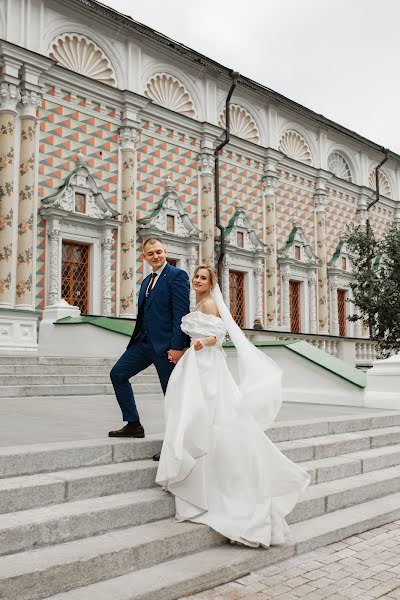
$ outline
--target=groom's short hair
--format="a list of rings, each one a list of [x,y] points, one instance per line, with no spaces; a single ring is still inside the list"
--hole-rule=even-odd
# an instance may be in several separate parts
[[[143,247],[142,245],[143,251],[144,251],[147,245],[150,244],[152,245],[158,242],[159,243],[164,246],[164,245],[163,241],[159,238],[149,238],[143,242]]]

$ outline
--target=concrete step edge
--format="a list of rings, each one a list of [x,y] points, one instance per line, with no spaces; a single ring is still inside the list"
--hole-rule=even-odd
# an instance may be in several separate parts
[[[272,547],[267,550],[225,546],[211,549],[179,558],[115,578],[52,596],[48,600],[119,600],[175,600],[228,582],[246,575],[253,571],[289,558],[366,531],[372,528],[394,521],[400,517],[400,494],[395,494],[382,500],[365,503],[366,519],[361,515],[358,507],[341,510],[333,521],[332,515],[326,515],[291,527],[293,543],[279,547]]]
[[[158,464],[150,459],[76,468],[48,473],[0,479],[0,514],[32,509],[72,501],[129,492],[139,489],[145,489],[155,486],[155,476]]]
[[[177,524],[168,519],[155,522],[63,544],[49,548],[41,548],[0,558],[0,597],[4,600],[9,598],[15,600],[32,600],[45,597],[55,591],[67,590],[77,584],[86,584],[95,582],[136,569],[146,568],[159,562],[164,562],[179,555],[191,553],[220,545],[226,545],[226,539],[207,527],[191,523],[183,523]]]

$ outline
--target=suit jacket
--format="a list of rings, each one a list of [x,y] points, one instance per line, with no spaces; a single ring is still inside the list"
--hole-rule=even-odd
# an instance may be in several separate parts
[[[147,299],[145,294],[151,278],[151,273],[142,281],[138,301],[138,313],[135,328],[131,337],[128,347],[135,343],[138,339],[141,331],[145,331],[157,355],[164,355],[169,349],[180,350],[190,345],[190,340],[187,335],[183,333],[180,327],[182,317],[190,311],[190,303],[189,298],[190,290],[189,279],[186,272],[167,263]]]

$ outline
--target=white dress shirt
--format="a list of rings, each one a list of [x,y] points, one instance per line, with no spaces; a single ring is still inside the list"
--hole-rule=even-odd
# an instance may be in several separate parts
[[[167,260],[160,268],[155,271],[152,272],[152,274],[155,273],[156,275],[152,286],[152,290],[153,290],[157,283],[161,274],[165,267],[167,263]],[[148,295],[150,284],[151,286],[152,280],[151,278],[150,281],[147,287],[146,292],[146,296]]]

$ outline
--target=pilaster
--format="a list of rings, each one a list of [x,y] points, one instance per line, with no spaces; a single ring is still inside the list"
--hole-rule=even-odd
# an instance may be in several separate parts
[[[120,269],[120,317],[134,318],[136,314],[136,284],[135,280],[136,266],[136,248],[137,242],[136,233],[136,145],[139,138],[139,126],[123,126],[120,131],[120,143],[122,168],[121,229],[120,244],[121,248]]]
[[[36,160],[35,156],[37,123],[37,108],[40,101],[40,95],[34,90],[24,87],[21,91],[21,123],[20,146],[19,175],[18,216],[17,264],[16,271],[16,292],[15,303],[17,308],[28,310],[34,310],[34,289],[35,267],[34,260],[35,254],[34,243],[35,209]]]
[[[314,196],[316,215],[316,229],[317,255],[319,260],[317,269],[318,279],[318,333],[323,334],[329,333],[328,308],[328,285],[327,268],[326,245],[326,217],[325,210],[327,201],[327,197],[325,189],[325,183],[322,179],[318,179],[316,186],[316,192]]]
[[[276,232],[276,200],[275,196],[278,180],[275,164],[270,162],[266,162],[263,180],[264,221],[264,242],[265,246],[264,250],[266,254],[265,263],[266,289],[266,329],[276,329],[277,325],[277,255]]]
[[[0,308],[14,308],[14,299],[12,293],[13,269],[13,255],[15,251],[13,247],[13,238],[15,218],[14,198],[15,182],[15,168],[14,164],[15,150],[15,140],[16,106],[20,99],[19,87],[14,83],[3,80],[0,84]]]

